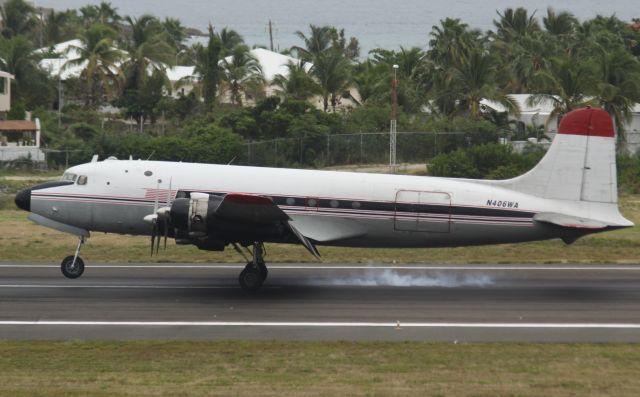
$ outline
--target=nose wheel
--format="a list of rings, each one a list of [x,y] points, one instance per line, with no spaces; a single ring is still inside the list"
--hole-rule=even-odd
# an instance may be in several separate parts
[[[75,257],[74,255],[70,255],[63,259],[61,263],[61,270],[63,274],[66,278],[73,279],[80,277],[84,271],[84,261],[79,257]]]
[[[259,290],[262,286],[268,275],[268,270],[263,258],[264,254],[264,248],[262,243],[254,242],[253,256],[253,260],[248,263],[239,275],[239,283],[242,289],[246,291],[253,292]]]
[[[79,277],[83,274],[85,266],[83,261],[79,254],[81,249],[85,242],[84,236],[80,237],[78,245],[75,254],[65,257],[61,263],[61,271],[63,275],[67,278],[71,279],[75,279]]]

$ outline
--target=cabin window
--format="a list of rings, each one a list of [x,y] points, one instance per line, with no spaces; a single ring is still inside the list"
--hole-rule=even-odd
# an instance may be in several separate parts
[[[86,185],[88,179],[86,175],[82,175],[78,177],[77,182],[78,185]]]
[[[317,205],[317,200],[313,198],[311,198],[307,200],[307,205],[310,207],[316,207]]]
[[[291,206],[295,204],[295,199],[291,197],[287,198],[286,201],[287,205]]]
[[[339,202],[336,200],[331,200],[330,202],[330,206],[333,208],[337,208],[339,206]]]
[[[361,207],[361,203],[357,201],[353,201],[355,202],[352,202],[352,208],[355,209],[359,209]]]
[[[77,177],[77,175],[72,173],[64,173],[61,180],[64,181],[70,181],[75,182]]]
[[[148,177],[153,175],[154,174],[150,171],[146,171],[145,170],[144,175]]]

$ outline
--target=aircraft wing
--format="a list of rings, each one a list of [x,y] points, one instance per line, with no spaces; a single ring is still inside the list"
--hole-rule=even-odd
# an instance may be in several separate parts
[[[259,226],[268,225],[276,223],[283,223],[287,225],[293,234],[308,251],[318,259],[320,259],[320,254],[312,241],[292,225],[292,221],[290,217],[272,201],[270,197],[238,193],[230,193],[225,195],[215,211],[215,217],[219,219],[236,223],[240,223],[249,226]]]
[[[215,216],[220,219],[241,223],[261,225],[281,221],[290,221],[289,216],[283,211],[268,197],[262,196],[234,193],[228,193],[222,200],[215,211]]]

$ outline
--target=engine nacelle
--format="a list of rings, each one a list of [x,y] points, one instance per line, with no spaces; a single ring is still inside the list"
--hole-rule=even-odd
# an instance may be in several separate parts
[[[215,238],[212,234],[213,228],[215,211],[223,200],[223,197],[201,193],[191,193],[190,197],[186,198],[176,198],[172,204],[170,214],[172,227],[174,228],[176,241],[179,244],[196,244],[200,249],[220,251],[225,249],[225,242]]]

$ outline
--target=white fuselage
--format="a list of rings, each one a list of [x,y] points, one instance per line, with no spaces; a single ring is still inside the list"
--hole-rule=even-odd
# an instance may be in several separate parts
[[[585,231],[567,230],[538,223],[532,217],[540,212],[582,213],[591,206],[597,209],[598,203],[579,203],[545,199],[511,190],[482,181],[461,180],[446,178],[288,169],[133,160],[106,160],[72,167],[66,172],[86,177],[86,183],[37,190],[32,193],[31,212],[65,224],[92,231],[127,234],[151,234],[151,226],[142,219],[156,208],[170,203],[177,191],[198,192],[212,194],[240,193],[270,197],[293,221],[293,225],[307,237],[322,245],[378,247],[416,247],[469,245],[527,241],[559,237],[585,235]]]

